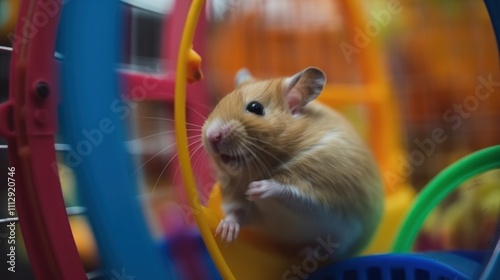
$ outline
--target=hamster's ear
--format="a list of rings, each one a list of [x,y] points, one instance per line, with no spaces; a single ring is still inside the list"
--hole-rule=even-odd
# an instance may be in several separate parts
[[[249,70],[246,68],[242,68],[236,73],[235,78],[235,86],[237,87],[246,82],[249,82],[254,80],[254,78],[251,74]]]
[[[284,80],[283,88],[283,92],[285,99],[292,114],[299,111],[309,102],[316,98],[322,91],[326,81],[326,75],[319,69],[314,67],[310,67]]]

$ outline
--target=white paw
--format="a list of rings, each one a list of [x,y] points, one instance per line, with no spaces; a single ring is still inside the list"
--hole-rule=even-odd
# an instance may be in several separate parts
[[[248,189],[245,194],[246,194],[248,200],[253,201],[255,200],[269,198],[275,196],[280,193],[280,191],[282,188],[280,184],[273,180],[264,180],[260,181],[255,181],[249,184]]]
[[[228,244],[237,239],[240,230],[240,226],[237,222],[229,220],[221,220],[216,231],[215,236],[216,236],[220,234],[220,239],[227,244]]]

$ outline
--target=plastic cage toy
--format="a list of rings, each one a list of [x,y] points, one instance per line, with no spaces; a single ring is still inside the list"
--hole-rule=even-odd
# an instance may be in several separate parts
[[[74,0],[65,4],[66,13],[63,26],[69,30],[64,36],[65,57],[62,64],[53,57],[55,47],[58,19],[47,17],[45,24],[31,37],[26,32],[27,25],[18,24],[16,34],[20,36],[14,45],[14,54],[10,72],[12,81],[9,102],[0,105],[0,114],[5,121],[0,124],[0,134],[8,140],[10,165],[16,167],[17,197],[16,205],[24,238],[34,272],[39,279],[87,279],[79,259],[67,220],[58,177],[52,164],[56,162],[54,148],[58,98],[62,100],[61,123],[64,137],[71,146],[82,150],[85,158],[75,169],[89,218],[100,249],[105,271],[126,269],[127,274],[142,279],[178,279],[181,275],[176,268],[182,262],[200,266],[201,276],[210,279],[266,279],[280,277],[289,265],[286,260],[276,259],[245,244],[229,249],[221,248],[214,238],[212,231],[217,221],[217,199],[212,199],[208,207],[202,206],[198,199],[189,199],[201,236],[196,232],[188,232],[158,245],[150,237],[136,198],[135,180],[122,174],[132,174],[132,163],[123,144],[126,128],[117,114],[109,110],[109,104],[122,97],[118,94],[118,81],[124,77],[115,71],[120,39],[119,1]],[[500,274],[500,239],[493,252],[458,252],[408,253],[422,223],[428,213],[462,182],[480,173],[500,167],[500,146],[495,146],[474,153],[455,163],[441,173],[418,195],[399,232],[391,254],[363,256],[340,262],[327,267],[311,269],[310,279],[472,279],[479,276],[483,279],[497,279]],[[190,165],[186,129],[186,81],[188,52],[191,48],[196,24],[203,6],[203,1],[194,0],[191,5],[180,44],[175,75],[175,123],[180,165],[188,196],[197,198],[197,189]],[[91,127],[99,127],[105,134],[98,145],[88,145],[80,132]],[[41,1],[23,1],[21,8],[27,18],[35,18],[41,10]],[[498,39],[499,2],[486,1]],[[249,267],[245,256],[264,256],[261,270]],[[57,82],[53,69],[61,69],[61,86]],[[290,275],[288,279],[301,279],[301,275]],[[55,3],[53,9],[61,9],[60,3]],[[63,94],[57,95],[59,85]],[[99,45],[93,41],[99,37]]]

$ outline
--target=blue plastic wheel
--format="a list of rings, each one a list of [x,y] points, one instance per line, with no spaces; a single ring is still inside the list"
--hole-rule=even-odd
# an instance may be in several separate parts
[[[75,170],[81,202],[88,208],[88,217],[97,242],[103,266],[103,271],[110,279],[118,277],[135,277],[135,279],[176,279],[171,263],[162,253],[149,232],[137,198],[137,181],[133,173],[131,158],[128,154],[124,142],[127,128],[124,124],[124,114],[127,104],[120,99],[116,68],[121,49],[120,39],[121,29],[119,0],[75,0],[66,2],[61,23],[62,45],[65,55],[65,60],[62,66],[62,100],[60,117],[63,139],[73,147],[67,164]]]

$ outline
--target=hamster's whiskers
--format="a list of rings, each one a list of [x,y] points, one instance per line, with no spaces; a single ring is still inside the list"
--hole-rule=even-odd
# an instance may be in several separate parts
[[[157,156],[167,150],[175,146],[175,142],[174,144],[172,144],[163,149],[154,155],[152,156],[136,169],[134,171],[132,174],[133,175],[137,173],[140,170],[149,162],[155,158]]]
[[[249,161],[249,164],[253,165],[254,168],[264,174],[260,175],[265,175],[270,177],[272,174],[270,170],[272,170],[271,169],[268,163],[259,158],[257,154],[249,147],[245,144],[254,144],[248,141],[242,141],[243,147],[248,150],[248,152],[252,155],[255,160],[255,162],[253,161]]]
[[[175,133],[175,130],[169,130],[171,131],[166,131],[152,134],[137,138],[130,140],[131,141],[137,141],[142,140],[153,137],[165,134],[174,133]],[[195,136],[200,137],[202,132],[201,129],[186,129],[186,131],[191,132],[199,132],[199,134],[193,136]]]
[[[202,120],[205,120],[207,116],[204,115],[199,112],[192,107],[188,105],[186,105],[186,108],[192,111],[197,114],[197,115],[201,117]],[[211,108],[201,103],[197,103],[197,105],[200,105],[204,107],[210,111],[212,111],[213,108]]]
[[[166,169],[175,158],[178,154],[178,152],[176,152],[167,163],[163,168],[154,185],[152,191],[151,189],[151,194],[153,194],[156,187],[158,183]],[[194,144],[199,143],[199,145],[195,148],[193,152],[190,156],[190,161],[192,157],[202,146],[202,142],[201,137],[200,139],[196,139],[196,140],[188,144],[188,147],[193,145]],[[179,170],[179,165],[174,173],[173,181],[175,181],[175,177],[177,174]],[[199,137],[201,135],[196,135],[194,136],[188,137],[188,139],[191,138],[191,139],[197,136]]]
[[[280,159],[268,151],[256,144],[250,141],[246,140],[245,143],[250,145],[252,146],[273,158],[281,164],[284,164],[284,162]],[[247,137],[251,140],[256,140],[254,141],[259,142],[265,145],[267,144],[269,145],[266,141],[253,137],[249,136]]]
[[[139,119],[146,119],[157,120],[173,122],[175,121],[172,119],[156,117],[149,117],[145,116],[147,117],[136,117]],[[190,126],[200,128],[200,132],[201,131],[202,125],[200,125],[192,123],[186,122],[187,126]]]
[[[167,163],[162,170],[155,183],[152,190],[151,190],[150,194],[153,194],[156,187],[161,177],[168,166],[173,160],[175,158],[175,154]]]
[[[195,160],[193,164],[193,168],[194,172],[197,170],[197,166],[198,166],[205,161],[204,160],[208,155],[208,154],[203,148],[203,144],[201,140],[200,138],[198,141],[192,143],[199,143],[197,147],[194,148],[190,156],[190,161],[193,162],[193,158],[198,151],[200,151],[200,156],[198,156]],[[175,174],[174,175],[174,179],[177,174],[177,170]],[[179,166],[176,168],[179,169]]]

